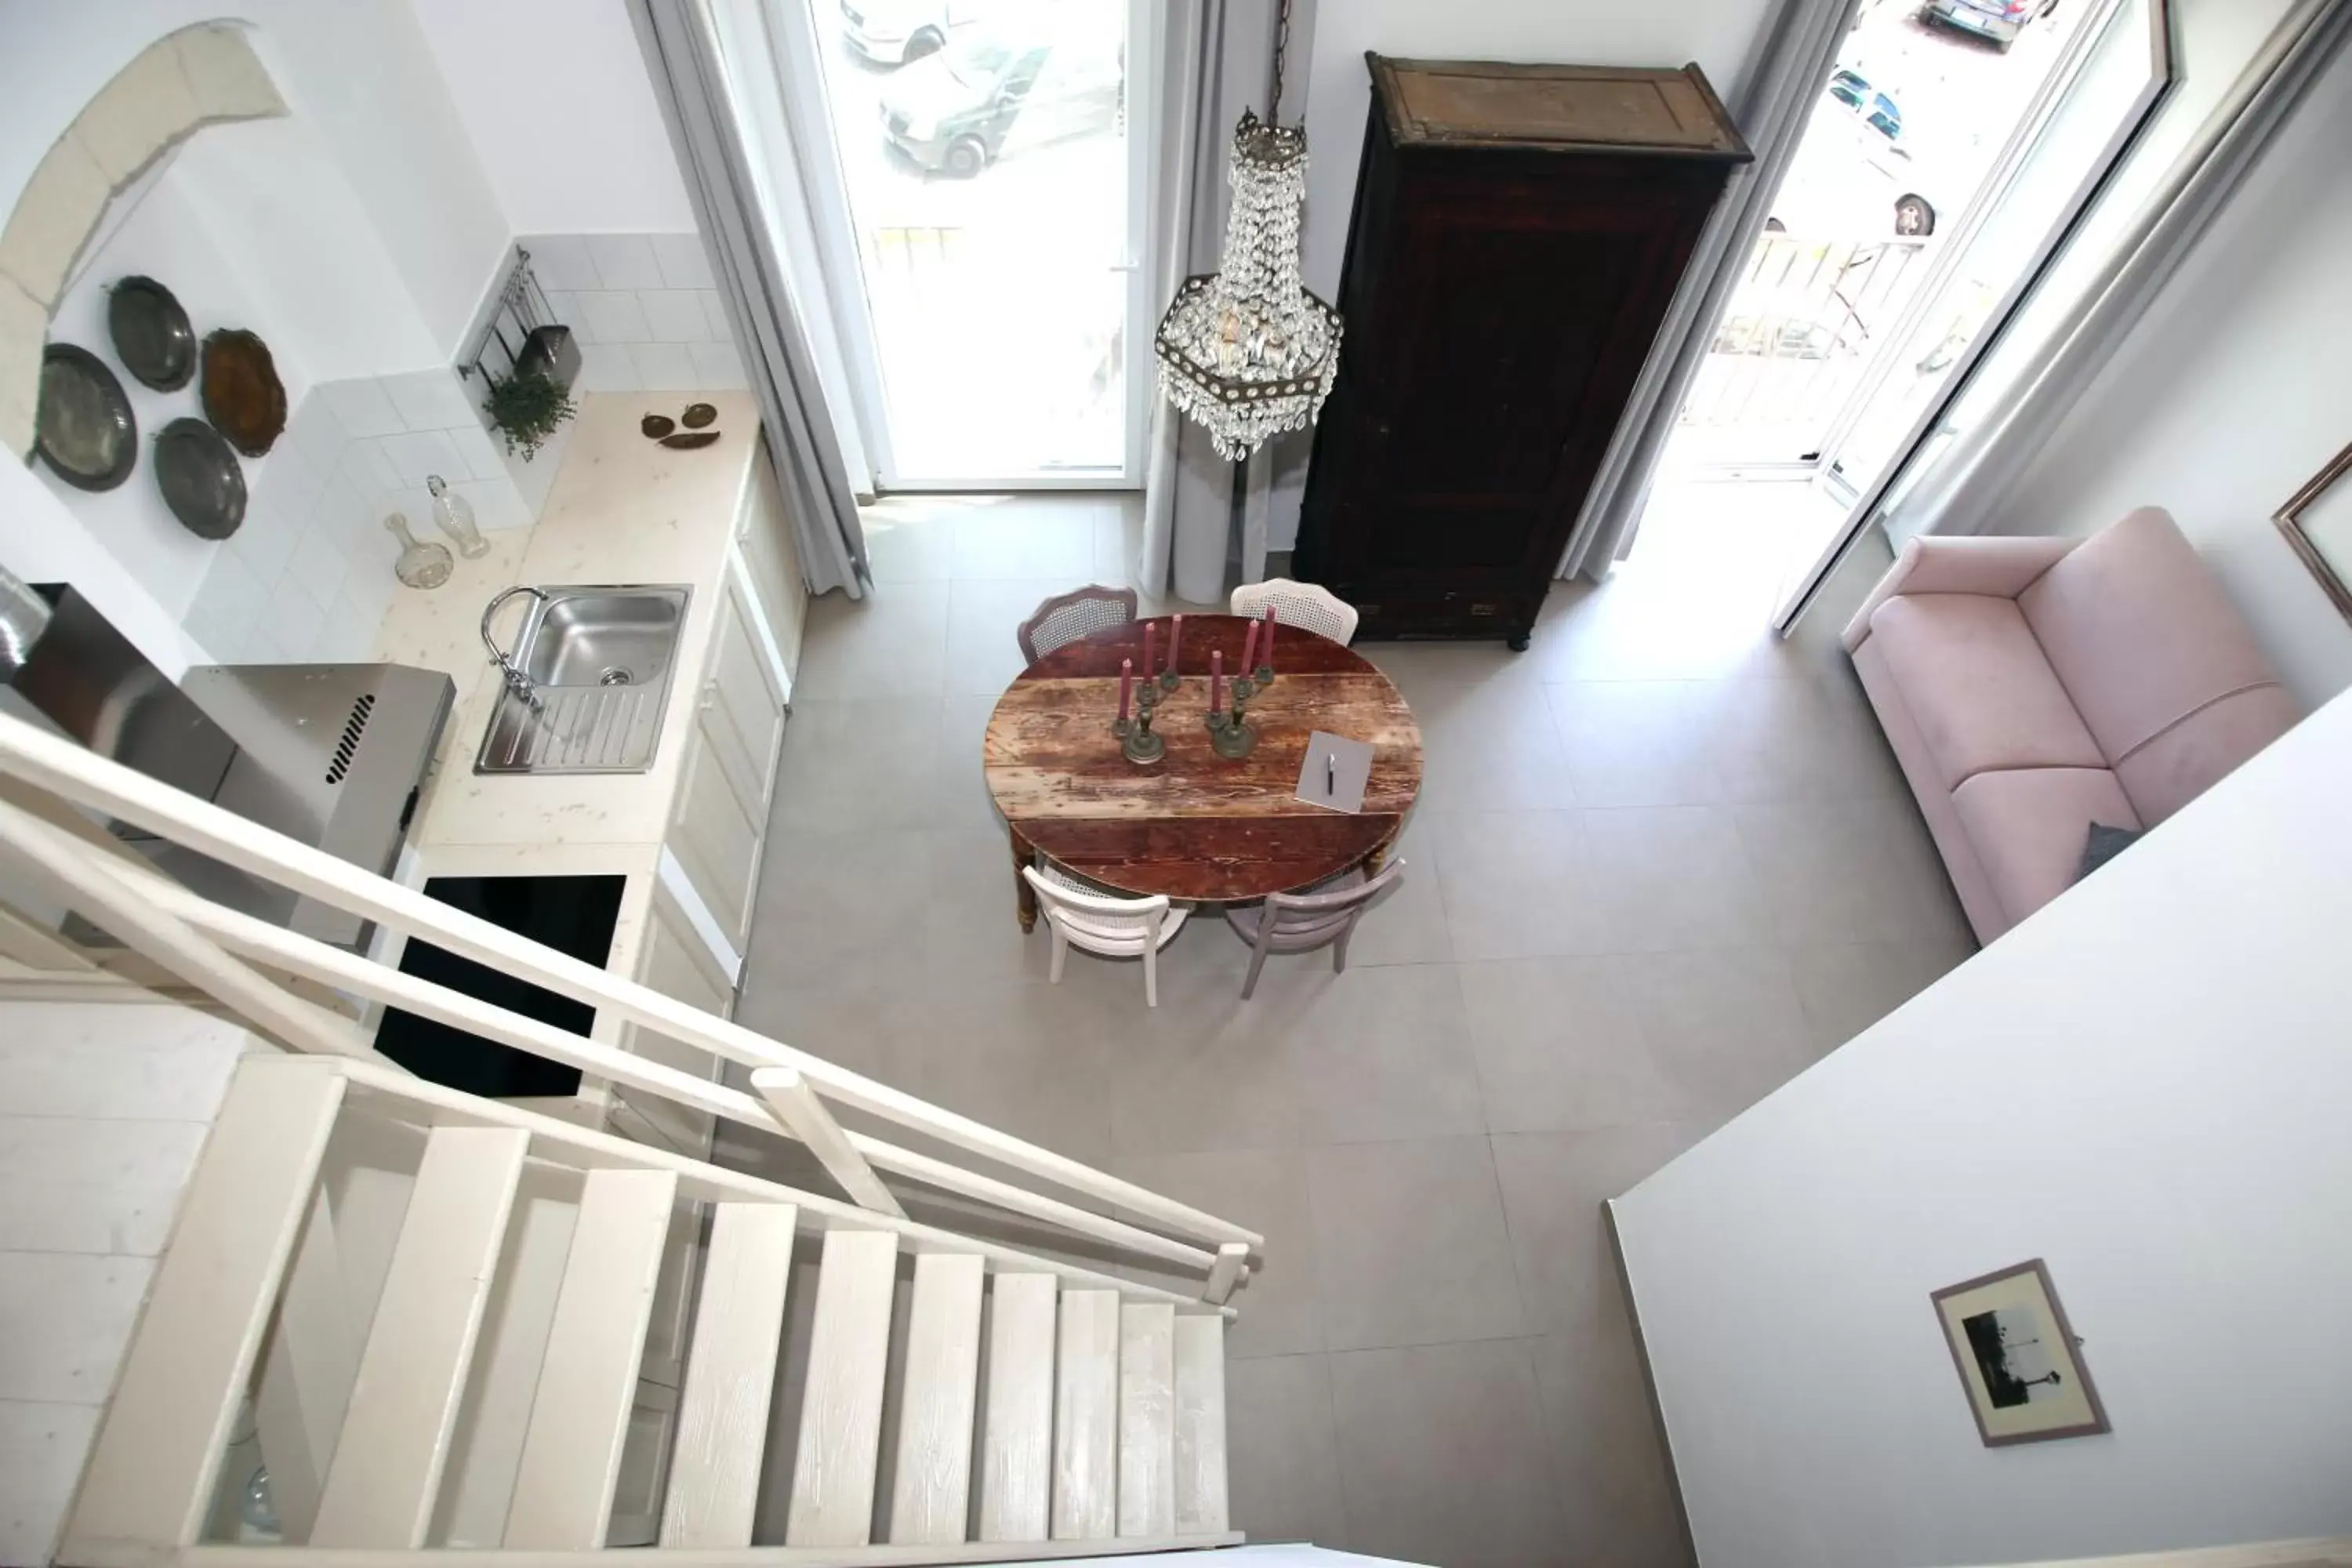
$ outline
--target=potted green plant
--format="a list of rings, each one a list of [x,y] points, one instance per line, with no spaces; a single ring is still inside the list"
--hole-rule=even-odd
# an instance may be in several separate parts
[[[492,383],[485,405],[493,425],[504,437],[508,451],[530,460],[561,424],[577,414],[577,407],[562,384],[542,371],[520,368],[512,374]]]

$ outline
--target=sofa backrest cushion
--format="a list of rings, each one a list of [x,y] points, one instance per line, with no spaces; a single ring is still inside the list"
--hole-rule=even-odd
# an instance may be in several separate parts
[[[2132,512],[2055,563],[2017,602],[2044,654],[2146,824],[2160,821],[2293,724],[2296,711],[2242,617],[2167,512],[2147,507]]]

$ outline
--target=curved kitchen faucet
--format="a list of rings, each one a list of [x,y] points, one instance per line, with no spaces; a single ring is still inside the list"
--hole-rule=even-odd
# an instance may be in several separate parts
[[[481,638],[492,659],[499,667],[509,690],[536,710],[541,705],[531,682],[508,654],[499,647],[492,634],[492,622],[499,610],[511,598],[523,595],[534,596],[543,607],[549,601],[549,595],[541,588],[530,585],[513,585],[496,594],[485,607],[480,625]]]

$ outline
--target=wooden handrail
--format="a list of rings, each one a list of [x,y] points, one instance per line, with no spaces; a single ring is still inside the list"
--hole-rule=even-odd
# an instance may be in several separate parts
[[[560,952],[262,826],[0,713],[0,771],[73,804],[104,812],[278,885],[533,983],[685,1044],[753,1068],[789,1068],[814,1092],[1194,1240],[1262,1250],[1263,1236],[957,1114]],[[113,862],[30,813],[12,807],[0,816],[0,836],[70,889],[124,937],[260,1027],[299,1049],[374,1056],[355,1028],[260,976],[233,954],[438,1020],[764,1131],[792,1132],[760,1099],[549,1026],[207,901],[139,865]],[[843,1138],[866,1163],[1207,1274],[1219,1258],[1205,1249],[855,1132]]]

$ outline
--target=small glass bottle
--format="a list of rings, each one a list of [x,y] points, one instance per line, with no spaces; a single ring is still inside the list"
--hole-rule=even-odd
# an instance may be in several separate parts
[[[407,586],[424,590],[437,588],[448,580],[455,566],[449,550],[436,542],[420,542],[410,533],[404,514],[394,511],[383,520],[386,527],[404,546],[394,565],[395,576]]]
[[[427,479],[436,525],[455,542],[459,554],[471,560],[488,554],[490,547],[478,528],[470,503],[462,496],[451,490],[440,476],[432,475]]]

